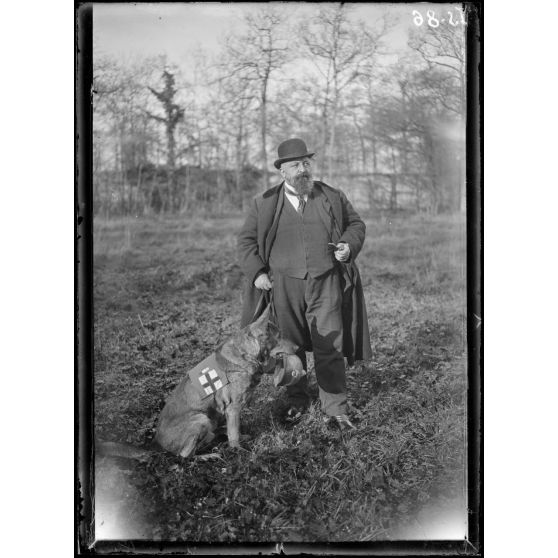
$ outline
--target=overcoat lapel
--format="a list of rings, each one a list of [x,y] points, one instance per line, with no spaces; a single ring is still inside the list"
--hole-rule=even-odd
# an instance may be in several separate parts
[[[332,221],[333,217],[330,209],[330,205],[321,188],[315,186],[314,189],[313,196],[319,216],[323,223],[327,232],[328,232],[329,240],[333,242],[332,229],[333,228]]]
[[[322,200],[322,211],[327,212],[327,218],[324,218],[324,223],[330,232],[332,242],[337,243],[341,237],[344,227],[340,197],[336,195],[328,195],[328,189],[324,189],[320,187],[320,191],[325,195],[320,196]],[[340,270],[342,278],[342,290],[349,293],[354,285],[354,276],[358,271],[354,262],[352,261],[348,263],[339,263],[338,266]]]
[[[284,201],[283,188],[283,182],[277,188],[273,195],[267,200],[269,204],[268,217],[263,230],[268,231],[265,237],[262,252],[264,256],[264,260],[266,264],[268,263],[272,246],[274,241],[278,225],[279,219],[283,206]]]
[[[338,230],[336,231],[341,237],[341,231],[343,227],[343,223],[341,201],[339,196],[334,194],[333,192],[326,188],[320,188],[325,195],[324,196],[326,208],[331,211],[334,219],[335,224]]]
[[[337,243],[341,236],[344,226],[342,218],[342,211],[340,199],[337,195],[334,195],[317,183],[317,188],[321,193],[320,215],[327,229],[330,233],[332,243]]]

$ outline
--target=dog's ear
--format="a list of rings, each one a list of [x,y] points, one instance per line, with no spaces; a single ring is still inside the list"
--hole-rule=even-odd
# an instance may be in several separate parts
[[[270,306],[267,306],[261,316],[254,322],[248,326],[250,332],[253,336],[258,338],[262,336],[266,335],[269,321],[270,313]]]
[[[253,322],[254,325],[258,324],[259,325],[266,324],[269,320],[270,316],[271,306],[267,305],[265,309],[260,316],[255,322]]]

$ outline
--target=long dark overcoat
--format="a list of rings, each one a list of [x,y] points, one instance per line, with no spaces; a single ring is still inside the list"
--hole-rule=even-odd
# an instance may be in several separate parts
[[[353,364],[355,360],[365,360],[371,357],[370,338],[365,303],[360,275],[355,260],[363,245],[366,226],[342,192],[316,180],[313,185],[323,192],[320,214],[331,236],[331,242],[346,242],[350,245],[351,260],[346,263],[338,263],[343,293],[342,311],[344,332],[343,341],[343,350],[349,364]],[[284,200],[283,182],[258,196],[254,199],[245,222],[238,236],[239,260],[246,279],[241,325],[243,327],[258,317],[259,311],[263,311],[261,300],[262,292],[254,286],[254,280],[260,271],[268,271],[269,258]]]

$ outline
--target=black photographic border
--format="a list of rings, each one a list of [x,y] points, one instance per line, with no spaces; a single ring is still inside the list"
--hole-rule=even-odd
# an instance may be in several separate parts
[[[94,541],[93,531],[94,457],[93,414],[93,288],[92,133],[93,3],[74,2],[75,23],[74,66],[75,83],[74,224],[74,291],[75,311],[74,334],[74,415],[75,423],[74,446],[74,511],[75,515],[74,546],[75,554],[130,554],[134,555],[181,554],[281,554],[405,556],[483,556],[484,537],[483,516],[483,233],[483,35],[483,4],[479,0],[462,3],[468,14],[467,37],[467,121],[466,129],[467,283],[468,407],[467,417],[468,461],[468,539],[464,541],[385,541],[358,543],[275,544],[271,543],[216,544],[191,542],[111,541]]]

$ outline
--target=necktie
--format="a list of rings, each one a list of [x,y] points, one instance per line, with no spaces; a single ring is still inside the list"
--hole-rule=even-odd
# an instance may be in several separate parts
[[[302,195],[297,195],[299,202],[297,210],[300,215],[302,215],[303,214],[306,202],[305,203],[304,196]]]

